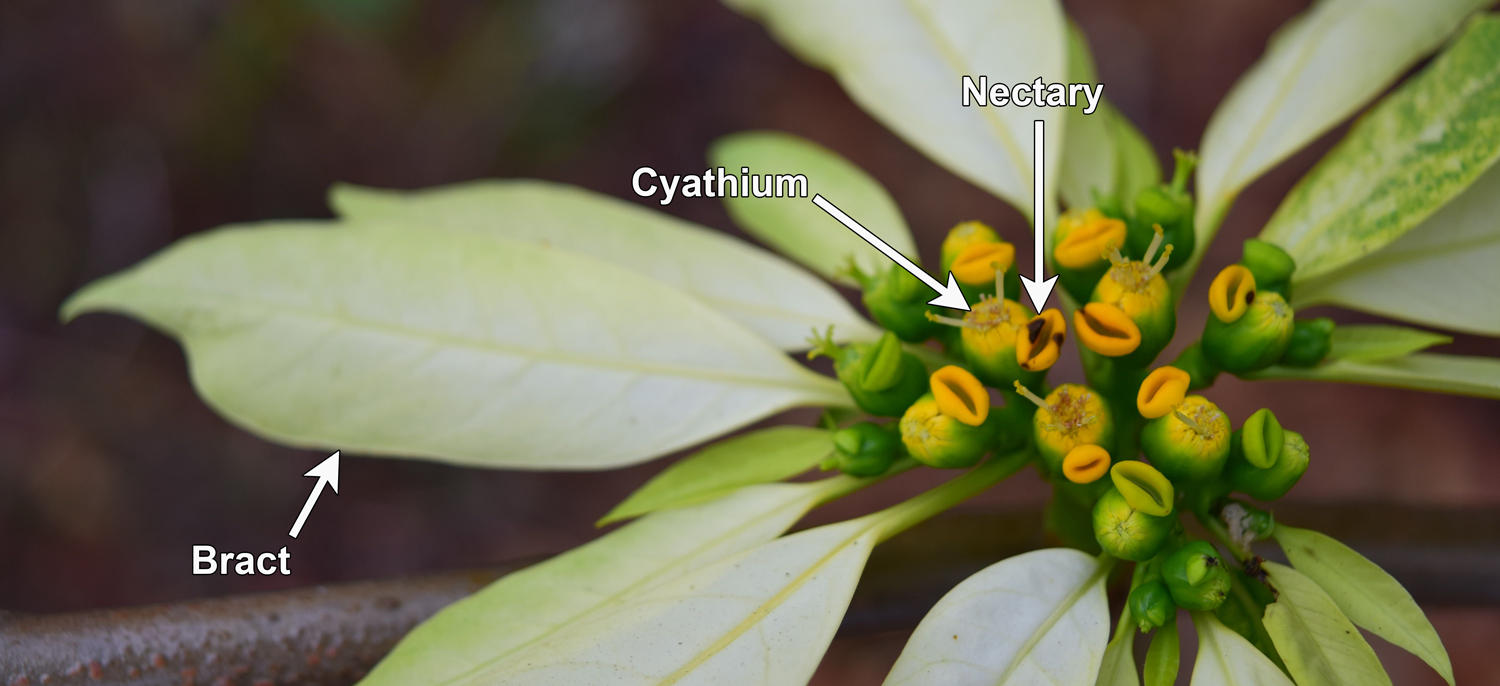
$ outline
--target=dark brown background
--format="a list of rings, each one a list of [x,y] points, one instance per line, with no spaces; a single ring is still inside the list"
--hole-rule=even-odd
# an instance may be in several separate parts
[[[676,174],[702,170],[706,145],[720,135],[751,128],[785,129],[831,146],[874,174],[894,194],[929,257],[948,226],[973,217],[989,221],[1027,252],[1026,226],[1015,211],[929,162],[850,103],[831,78],[796,61],[753,23],[708,0],[575,0],[492,2],[473,0],[12,0],[0,4],[0,608],[44,612],[125,605],[479,565],[570,547],[597,535],[591,523],[666,461],[601,474],[547,474],[460,469],[436,464],[353,458],[345,461],[342,494],[325,496],[293,550],[293,577],[196,577],[188,574],[191,544],[255,551],[278,549],[313,481],[299,476],[327,454],[277,447],[226,424],[192,394],[180,349],[170,340],[122,318],[93,315],[62,328],[54,316],[61,299],[92,278],[126,267],[186,234],[231,222],[328,215],[323,192],[334,181],[413,188],[487,176],[548,178],[628,197],[630,171],[643,164]],[[1290,498],[1318,502],[1371,501],[1460,505],[1500,505],[1500,403],[1393,390],[1225,380],[1210,395],[1236,417],[1268,404],[1314,445],[1314,466]],[[1096,0],[1065,3],[1093,42],[1107,94],[1149,135],[1164,158],[1173,146],[1194,148],[1217,101],[1261,51],[1271,31],[1305,4],[1287,0]],[[1431,608],[1463,683],[1500,681],[1500,613],[1489,609]],[[1255,233],[1281,195],[1333,140],[1331,135],[1252,186],[1236,207],[1202,271],[1208,275],[1238,257],[1238,241]],[[892,634],[835,643],[818,683],[878,683],[905,637]],[[1027,473],[977,500],[973,507],[1036,507],[1047,492]],[[1398,684],[1439,683],[1420,661],[1374,640]],[[677,200],[666,211],[736,235],[717,200]],[[1206,310],[1200,281],[1185,303],[1181,331],[1199,331]],[[896,496],[888,490],[820,512],[821,519],[861,511]],[[1500,354],[1495,341],[1463,336],[1451,352]]]

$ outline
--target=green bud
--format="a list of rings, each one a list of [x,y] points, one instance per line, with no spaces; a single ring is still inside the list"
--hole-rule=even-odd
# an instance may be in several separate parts
[[[1228,324],[1212,314],[1207,320],[1202,338],[1202,349],[1209,360],[1221,369],[1237,374],[1264,369],[1281,359],[1290,343],[1293,326],[1293,309],[1279,294],[1272,292],[1257,292],[1242,316]]]
[[[1273,243],[1253,238],[1245,241],[1241,263],[1249,269],[1254,276],[1259,290],[1277,293],[1290,300],[1290,281],[1296,267],[1294,259],[1284,250]]]
[[[932,290],[904,269],[891,267],[882,275],[871,280],[863,295],[863,302],[876,321],[906,342],[922,342],[935,335],[941,326],[927,319],[926,315],[929,310],[926,302],[936,296]]]
[[[1206,611],[1215,609],[1225,601],[1232,582],[1222,560],[1213,546],[1203,541],[1193,541],[1168,554],[1162,565],[1162,576],[1174,602],[1179,606],[1192,611]]]
[[[1141,448],[1152,464],[1163,474],[1178,484],[1201,483],[1215,478],[1221,471],[1229,455],[1231,428],[1227,416],[1212,403],[1201,396],[1188,396],[1169,413],[1146,423],[1141,432]]]
[[[902,450],[900,438],[893,425],[880,425],[869,422],[860,422],[834,433],[835,465],[841,472],[854,476],[867,477],[883,474],[900,455]]]
[[[942,413],[931,393],[926,393],[911,405],[902,416],[899,425],[902,442],[911,456],[926,465],[938,468],[965,468],[975,465],[988,450],[993,439],[996,423],[992,416],[979,426],[973,426]]]
[[[1296,367],[1312,367],[1323,361],[1331,350],[1331,335],[1336,327],[1333,320],[1325,317],[1308,320],[1304,319],[1296,319],[1288,347],[1279,364]]]
[[[1237,432],[1231,441],[1231,454],[1225,473],[1231,487],[1236,491],[1262,501],[1271,501],[1281,498],[1297,483],[1305,472],[1309,463],[1309,449],[1301,435],[1289,430],[1283,430],[1283,443],[1275,462],[1268,467],[1260,468],[1251,463],[1245,454],[1243,432]]]
[[[1242,454],[1251,465],[1262,469],[1272,466],[1278,459],[1283,443],[1283,430],[1274,414],[1267,408],[1261,408],[1245,421],[1240,431]]]
[[[839,347],[832,342],[831,328],[827,334],[814,336],[812,340],[814,348],[809,357],[824,355],[834,358],[836,374],[859,407],[867,413],[878,416],[898,417],[928,389],[926,369],[919,359],[903,350],[900,342],[893,333],[888,331],[875,343],[860,343]]]
[[[1130,592],[1127,603],[1132,616],[1136,621],[1141,632],[1146,632],[1164,625],[1167,621],[1175,619],[1176,607],[1168,588],[1162,580],[1153,580],[1141,584]]]
[[[1176,521],[1172,516],[1157,517],[1133,509],[1117,489],[1111,487],[1095,504],[1092,518],[1095,537],[1104,551],[1118,558],[1135,561],[1145,561],[1156,555],[1166,541]]]

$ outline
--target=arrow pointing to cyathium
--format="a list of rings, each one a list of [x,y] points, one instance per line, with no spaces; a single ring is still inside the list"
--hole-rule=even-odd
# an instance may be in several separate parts
[[[332,455],[304,474],[304,476],[316,476],[319,480],[306,501],[289,534],[293,539],[298,536],[315,503],[326,485],[331,485],[336,495],[338,491],[340,451],[336,451]]]
[[[820,195],[816,194],[811,201],[908,272],[939,294],[927,304],[969,312],[970,308],[951,270],[948,275],[947,286],[928,274],[906,257],[850,217]]]
[[[1033,214],[1034,222],[1035,280],[1022,275],[1020,279],[1031,300],[1034,310],[1039,313],[1044,309],[1058,277],[1044,278],[1044,241],[1044,122],[1037,119],[1034,123],[1034,201]]]

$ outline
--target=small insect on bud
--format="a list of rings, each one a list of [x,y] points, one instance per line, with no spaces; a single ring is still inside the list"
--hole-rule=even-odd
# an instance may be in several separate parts
[[[1045,310],[1031,319],[1027,324],[1024,331],[1016,340],[1016,360],[1021,369],[1026,371],[1039,372],[1050,368],[1057,360],[1066,337],[1066,327],[1065,320],[1056,308]]]
[[[876,476],[885,473],[902,452],[901,440],[894,425],[880,425],[869,422],[859,422],[834,433],[832,438],[835,450],[832,465],[845,474],[862,477]]]
[[[807,357],[828,356],[834,360],[836,374],[858,406],[867,413],[878,416],[896,417],[901,415],[913,401],[927,391],[927,376],[925,368],[919,359],[903,350],[900,342],[892,332],[886,332],[876,343],[858,343],[841,347],[832,342],[832,327],[822,337],[815,332],[810,341],[813,346]]]
[[[1106,216],[1096,208],[1081,211],[1073,210],[1063,214],[1057,222],[1053,257],[1063,288],[1079,302],[1087,301],[1096,283],[1109,267],[1106,255],[1111,251],[1125,246],[1127,229],[1124,221]]]
[[[1289,344],[1279,364],[1296,367],[1312,367],[1323,361],[1331,351],[1332,345],[1331,337],[1336,325],[1332,319],[1324,317],[1309,320],[1301,319],[1295,320]]]
[[[930,288],[904,269],[892,266],[879,276],[859,279],[865,284],[862,300],[873,318],[882,326],[894,333],[902,340],[910,342],[922,342],[934,336],[939,330],[939,326],[926,318],[929,308],[927,303],[933,296]]]
[[[1245,451],[1244,429],[1235,433],[1231,447],[1231,453],[1225,472],[1231,489],[1261,501],[1271,501],[1283,497],[1300,479],[1308,467],[1310,452],[1308,445],[1299,433],[1282,429],[1282,445],[1273,463],[1266,467],[1258,467],[1251,463]]]
[[[1275,527],[1273,514],[1238,500],[1231,500],[1221,509],[1219,517],[1225,526],[1232,544],[1246,550],[1254,541],[1268,539],[1273,535]]]
[[[1215,478],[1221,471],[1229,455],[1231,430],[1229,419],[1211,402],[1201,396],[1188,396],[1167,414],[1147,422],[1141,433],[1141,448],[1154,466],[1174,482],[1183,483],[1204,482]]]
[[[1170,591],[1163,581],[1158,579],[1142,583],[1129,593],[1127,602],[1131,615],[1135,619],[1140,630],[1144,633],[1164,625],[1170,620],[1174,620],[1177,608],[1172,598]]]
[[[1150,560],[1162,548],[1174,526],[1175,518],[1156,516],[1134,509],[1116,488],[1110,488],[1095,504],[1092,514],[1092,522],[1096,539],[1103,551],[1121,559],[1136,561]]]
[[[1141,384],[1137,397],[1137,408],[1143,418],[1154,419],[1170,413],[1174,407],[1183,401],[1191,384],[1191,378],[1187,372],[1173,366],[1164,366],[1152,371]]]
[[[1109,357],[1120,357],[1135,351],[1141,345],[1141,332],[1134,322],[1118,307],[1106,303],[1091,302],[1074,311],[1074,324],[1080,344],[1097,354]]]
[[[1116,488],[1132,508],[1153,516],[1164,517],[1171,514],[1175,505],[1175,492],[1172,483],[1158,470],[1146,463],[1132,460],[1118,462],[1110,471],[1112,480]]]
[[[1107,405],[1099,394],[1088,387],[1076,384],[1062,384],[1053,389],[1045,399],[1038,396],[1017,382],[1014,387],[1017,393],[1029,400],[1039,408],[1032,416],[1033,441],[1050,475],[1062,475],[1064,458],[1075,448],[1081,445],[1111,445],[1114,440],[1114,424]]]
[[[1252,237],[1244,242],[1241,264],[1248,268],[1254,276],[1257,287],[1265,291],[1278,293],[1290,301],[1290,281],[1296,267],[1295,261],[1289,253],[1273,243]]]
[[[1208,611],[1219,607],[1227,597],[1231,580],[1222,560],[1212,545],[1203,541],[1192,541],[1169,554],[1162,563],[1162,577],[1176,605],[1192,611]]]
[[[1244,266],[1232,265],[1221,272],[1210,287],[1209,299],[1213,315],[1207,320],[1201,342],[1203,352],[1207,358],[1221,369],[1237,374],[1264,369],[1282,358],[1290,343],[1293,326],[1293,309],[1277,292],[1256,293],[1254,276]]]
[[[1062,462],[1062,475],[1071,482],[1079,484],[1094,483],[1110,470],[1111,458],[1107,450],[1097,445],[1089,444],[1084,444],[1075,447],[1067,453]]]

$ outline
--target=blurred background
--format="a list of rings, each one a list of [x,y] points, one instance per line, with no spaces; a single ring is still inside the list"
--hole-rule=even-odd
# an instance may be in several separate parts
[[[629,199],[630,172],[642,165],[682,174],[705,168],[704,149],[718,136],[746,129],[782,129],[819,141],[873,173],[895,196],[929,259],[949,226],[968,218],[989,221],[1028,255],[1027,227],[1019,213],[928,161],[853,105],[830,77],[790,57],[760,26],[709,0],[8,0],[0,5],[0,609],[40,613],[120,606],[475,566],[566,549],[599,535],[592,522],[669,461],[608,473],[553,474],[491,471],[352,456],[344,462],[341,494],[326,494],[293,547],[292,577],[191,576],[191,545],[250,551],[277,550],[314,481],[300,475],[327,455],[274,446],[224,422],[195,397],[176,343],[123,317],[91,315],[61,327],[55,315],[64,297],[89,280],[125,268],[183,236],[228,223],[330,216],[324,192],[335,181],[408,189],[485,177],[533,177],[561,181]],[[1235,417],[1267,404],[1313,445],[1313,466],[1290,501],[1500,506],[1500,401],[1289,382],[1247,384],[1227,377],[1209,395]],[[1306,7],[1296,0],[1078,0],[1063,3],[1091,39],[1106,94],[1152,139],[1165,165],[1173,147],[1194,148],[1215,106],[1281,23]],[[1184,305],[1179,331],[1201,331],[1206,282],[1269,217],[1280,197],[1338,136],[1337,130],[1251,186],[1235,207]],[[1433,606],[1429,614],[1449,647],[1460,682],[1500,683],[1500,610]],[[895,632],[834,643],[818,683],[878,684],[906,637]],[[1036,510],[1049,491],[1026,472],[964,507]],[[867,510],[936,480],[929,475],[819,511],[818,522]],[[716,199],[678,200],[663,210],[741,237]],[[1419,660],[1373,639],[1398,684],[1441,683]],[[1445,352],[1500,355],[1496,340],[1460,336]],[[1081,378],[1072,355],[1056,379]],[[806,411],[770,420],[811,423]],[[1334,311],[1340,322],[1371,320]]]

